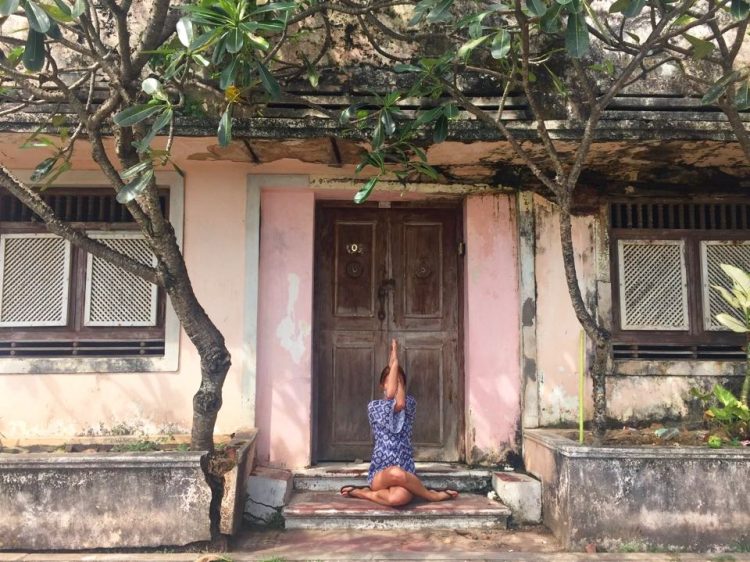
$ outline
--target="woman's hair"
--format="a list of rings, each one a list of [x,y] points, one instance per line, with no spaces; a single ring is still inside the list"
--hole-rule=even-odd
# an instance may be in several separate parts
[[[386,379],[390,371],[390,366],[386,366],[381,372],[379,384],[384,385]],[[403,378],[404,387],[406,384],[406,375],[404,371],[399,364],[398,369],[399,375]]]

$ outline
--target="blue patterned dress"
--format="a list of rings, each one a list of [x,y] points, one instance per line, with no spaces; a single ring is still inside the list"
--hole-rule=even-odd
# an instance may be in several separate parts
[[[368,483],[372,485],[373,478],[380,471],[391,466],[397,466],[410,473],[416,472],[411,441],[413,425],[416,411],[416,401],[411,395],[407,396],[405,409],[397,413],[394,411],[395,405],[395,399],[389,400],[373,400],[368,405],[368,418],[374,438],[374,446],[368,476]]]

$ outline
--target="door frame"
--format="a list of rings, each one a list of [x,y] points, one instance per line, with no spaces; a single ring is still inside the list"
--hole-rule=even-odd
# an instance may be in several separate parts
[[[456,233],[459,249],[463,246],[465,237],[464,197],[455,197],[432,201],[428,199],[415,201],[386,201],[357,204],[344,200],[316,200],[314,212],[314,235],[317,236],[322,208],[361,209],[382,209],[386,211],[394,209],[454,210],[456,219]],[[457,402],[459,404],[458,437],[459,462],[465,462],[468,457],[466,446],[466,406],[465,361],[464,351],[465,343],[464,321],[466,301],[464,277],[465,273],[464,255],[460,251],[456,258],[458,260],[456,286],[458,303],[457,326],[458,337],[457,342],[458,391]],[[319,461],[318,407],[320,403],[319,389],[318,352],[319,322],[317,316],[317,297],[316,290],[320,268],[314,266],[313,285],[313,306],[311,338],[313,346],[313,354],[311,361],[312,398],[310,431],[311,443],[311,463],[315,466]],[[313,265],[318,263],[318,245],[315,239],[313,253]]]

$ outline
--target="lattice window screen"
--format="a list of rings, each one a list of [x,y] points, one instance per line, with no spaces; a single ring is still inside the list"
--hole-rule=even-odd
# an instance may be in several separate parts
[[[750,241],[737,242],[731,241],[701,241],[701,254],[704,325],[705,330],[728,330],[715,319],[716,315],[722,312],[737,315],[737,312],[732,309],[721,296],[719,292],[710,286],[719,285],[729,289],[731,285],[731,281],[721,268],[719,264],[729,264],[750,272]]]
[[[689,326],[687,283],[685,263],[685,250],[683,241],[673,240],[654,241],[650,240],[618,240],[621,326],[623,330],[687,330]]]
[[[68,306],[70,263],[70,242],[51,234],[0,234],[0,327],[66,326],[68,318]]]
[[[89,326],[155,326],[157,318],[157,286],[137,277],[102,259],[88,254],[84,318],[84,325]],[[113,233],[101,234],[97,233],[91,235],[108,246],[146,265],[155,266],[156,260],[142,235],[135,233]]]

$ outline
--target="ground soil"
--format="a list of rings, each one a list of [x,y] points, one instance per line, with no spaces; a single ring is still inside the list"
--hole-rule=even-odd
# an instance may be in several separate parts
[[[707,447],[708,437],[716,433],[702,427],[698,428],[689,426],[669,425],[656,423],[646,427],[634,427],[624,426],[620,428],[607,430],[603,441],[601,445],[606,447],[625,446],[692,446]],[[573,440],[578,441],[578,432],[574,430],[563,431],[564,436]],[[593,435],[587,431],[584,435],[584,445],[594,445]]]

